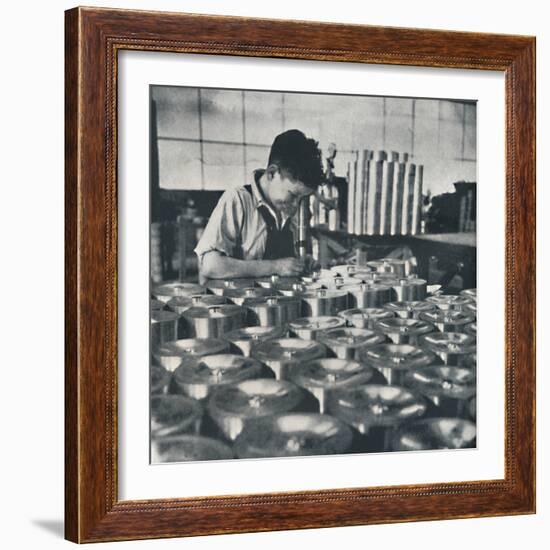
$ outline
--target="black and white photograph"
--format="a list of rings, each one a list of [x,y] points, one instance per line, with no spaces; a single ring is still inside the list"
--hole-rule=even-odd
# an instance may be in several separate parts
[[[477,108],[476,99],[375,96],[151,85],[149,107],[150,135],[150,297],[150,357],[150,463],[464,449],[476,447],[476,262]]]

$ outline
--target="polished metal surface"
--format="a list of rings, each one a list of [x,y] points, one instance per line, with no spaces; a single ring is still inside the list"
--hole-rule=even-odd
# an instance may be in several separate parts
[[[372,268],[366,266],[358,266],[354,264],[345,264],[341,265],[337,265],[330,268],[330,270],[335,276],[344,277],[354,277],[358,274],[368,273],[372,272]]]
[[[236,440],[234,450],[239,458],[285,457],[322,455],[344,453],[350,448],[352,441],[352,433],[348,426],[338,419],[327,415],[309,413],[288,413],[256,419],[250,422]]]
[[[372,330],[352,327],[342,327],[321,332],[318,336],[318,340],[324,344],[336,357],[343,359],[357,359],[359,353],[362,349],[380,344],[385,341],[385,337]]]
[[[431,398],[447,398],[452,399],[467,400],[473,396],[476,392],[476,374],[472,369],[448,366],[435,365],[419,368],[414,368],[407,373],[405,379],[405,385],[415,389],[424,396]]]
[[[168,392],[169,384],[171,380],[171,373],[163,367],[158,365],[150,365],[150,391],[151,395],[155,395],[164,394]]]
[[[460,292],[460,295],[469,298],[474,301],[477,301],[477,289],[473,288],[475,289],[465,289]]]
[[[360,282],[353,277],[346,277],[340,276],[332,273],[328,276],[317,279],[317,283],[320,284],[324,288],[330,290],[338,290],[347,285],[356,284]]]
[[[290,285],[296,283],[300,283],[301,281],[299,277],[285,276],[281,276],[276,274],[266,277],[262,277],[255,279],[256,284],[261,287],[266,288],[272,288],[278,285]]]
[[[298,338],[280,338],[261,342],[252,347],[252,356],[268,366],[274,372],[277,379],[286,379],[288,370],[292,365],[319,358],[326,357],[326,349],[324,345],[314,341],[305,340]]]
[[[472,303],[472,299],[467,296],[455,295],[445,295],[442,294],[428,297],[426,300],[436,305],[439,309],[444,310],[453,310],[462,311],[466,305]]]
[[[325,289],[318,289],[304,292],[300,296],[302,303],[302,314],[306,317],[335,316],[338,312],[348,308],[348,295],[346,291]]]
[[[248,311],[248,323],[251,325],[274,327],[281,326],[286,326],[290,322],[297,318],[301,317],[301,302],[299,298],[286,296],[270,296],[259,298],[252,298],[245,300],[243,305]]]
[[[256,343],[266,340],[285,337],[286,327],[269,327],[253,326],[251,327],[246,327],[223,334],[223,338],[232,344],[245,356],[250,356],[252,347]]]
[[[276,293],[273,289],[258,287],[247,287],[245,288],[232,288],[223,290],[223,296],[236,305],[242,306],[245,300],[251,298],[256,298],[275,295]]]
[[[305,398],[304,390],[290,382],[264,378],[262,379],[249,380],[218,389],[209,398],[207,408],[209,414],[226,438],[233,441],[240,434],[250,419],[268,416],[296,410],[301,405]]]
[[[200,338],[215,338],[219,337],[225,333],[244,326],[246,311],[241,306],[225,304],[204,307],[193,307],[183,312],[182,316],[182,320],[189,336]]]
[[[362,434],[367,434],[372,427],[389,427],[393,428],[406,421],[421,417],[425,412],[427,407],[422,397],[414,392],[398,386],[369,384],[361,386],[337,390],[331,393],[328,402],[328,412],[356,428]]]
[[[179,296],[190,296],[198,294],[202,294],[206,292],[205,287],[192,283],[173,282],[171,283],[166,283],[153,287],[152,294],[156,299],[165,303],[169,301],[171,298]]]
[[[349,327],[350,326],[360,328],[372,329],[375,321],[394,317],[394,313],[383,308],[355,308],[342,311],[337,314],[344,319]]]
[[[178,338],[179,330],[179,324],[180,316],[175,312],[163,310],[155,310],[150,313],[151,325],[150,333],[151,337],[151,348],[153,351],[166,342],[175,340]]]
[[[150,309],[151,311],[162,310],[166,307],[166,303],[156,299],[151,299],[150,302]]]
[[[382,344],[365,349],[360,353],[359,357],[364,363],[377,369],[385,377],[389,384],[398,385],[402,385],[409,370],[413,368],[426,367],[436,361],[436,356],[431,352],[409,344],[390,344]]]
[[[157,395],[151,397],[151,406],[150,410],[151,424],[151,436],[155,437],[172,435],[184,433],[191,433],[198,434],[203,413],[203,408],[198,401],[181,395]]]
[[[180,436],[161,437],[152,439],[151,444],[151,463],[158,463],[183,462],[190,461],[225,460],[234,458],[234,454],[230,447],[215,439],[207,437],[190,435],[178,435]]]
[[[401,278],[392,285],[392,288],[396,298],[396,301],[422,301],[426,299],[427,293],[427,281],[413,276],[405,278]]]
[[[415,422],[403,427],[395,436],[392,443],[393,450],[398,451],[414,451],[436,449],[451,449],[472,448],[476,446],[476,425],[467,420],[455,418],[436,418],[434,419],[426,419]]]
[[[198,338],[192,338],[188,339],[183,339],[167,342],[155,350],[153,350],[153,355],[158,364],[170,371],[174,371],[179,365],[183,358],[190,356],[203,356],[223,353],[229,350],[229,343],[225,340],[210,338],[206,339]]]
[[[392,291],[391,286],[374,282],[363,282],[365,283],[353,284],[344,286],[342,289],[347,291],[349,296],[349,306],[352,308],[358,308],[362,309],[367,308],[377,308],[381,307],[392,300]]]
[[[435,326],[440,332],[465,332],[467,325],[472,323],[475,319],[474,316],[465,313],[461,311],[451,310],[445,310],[435,309],[437,310],[425,312],[420,314],[420,319],[428,322]]]
[[[180,315],[185,311],[193,307],[207,307],[213,305],[219,305],[227,303],[227,301],[224,297],[210,294],[196,294],[198,295],[186,296],[180,296],[172,298],[167,302],[166,306]]]
[[[416,345],[419,341],[419,337],[425,334],[432,332],[434,328],[431,324],[421,320],[413,319],[404,319],[396,317],[395,318],[383,319],[374,323],[374,329],[382,334],[386,335],[393,343],[400,344],[409,344]]]
[[[476,352],[476,338],[469,334],[454,332],[435,332],[421,337],[421,344],[429,349],[440,357],[446,365],[459,365],[464,356],[472,354]]]
[[[396,317],[418,319],[421,313],[431,312],[437,309],[435,305],[426,301],[414,301],[401,301],[391,302],[384,305],[384,308],[393,313]]]
[[[477,318],[477,302],[473,301],[471,303],[465,304],[464,309],[464,311],[468,314],[472,315]]]
[[[473,322],[465,326],[465,332],[468,334],[475,336],[477,336],[477,322]]]
[[[223,291],[230,289],[255,287],[255,280],[250,278],[235,278],[233,279],[211,279],[207,281],[205,286],[208,290],[214,294],[219,295],[223,295]]]
[[[379,260],[369,261],[367,262],[367,266],[380,273],[389,273],[393,274],[398,277],[404,277],[409,274],[410,269],[408,266],[406,261],[404,260],[389,258],[384,258]]]
[[[317,339],[317,335],[322,331],[345,326],[345,321],[343,318],[334,316],[321,316],[319,317],[304,317],[296,319],[289,324],[290,335],[307,340],[313,340]]]
[[[231,384],[254,378],[267,377],[271,374],[263,365],[254,359],[232,354],[220,354],[200,357],[188,357],[183,359],[180,365],[173,373],[173,383],[177,391],[199,400],[208,397],[212,390],[224,385]]]
[[[319,409],[321,413],[326,412],[326,401],[330,391],[341,388],[351,387],[373,382],[373,380],[380,380],[378,373],[372,368],[357,361],[337,358],[324,358],[294,365],[289,369],[289,380],[313,394],[319,403]]]

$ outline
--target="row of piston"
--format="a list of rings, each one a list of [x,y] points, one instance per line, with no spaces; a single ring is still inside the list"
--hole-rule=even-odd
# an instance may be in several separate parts
[[[402,386],[388,385],[378,370],[361,362],[338,359],[319,359],[293,365],[288,372],[288,380],[278,380],[266,377],[259,362],[249,358],[231,359],[232,368],[220,372],[221,364],[229,365],[227,356],[208,356],[176,370],[173,375],[173,387],[180,393],[168,394],[167,370],[159,377],[160,367],[155,367],[157,385],[152,400],[151,429],[154,455],[159,461],[195,459],[230,458],[230,451],[223,456],[197,456],[196,448],[192,457],[166,458],[171,440],[178,448],[189,433],[196,438],[199,433],[210,438],[208,447],[216,449],[212,436],[222,445],[233,445],[233,454],[241,458],[255,456],[288,456],[353,452],[379,452],[404,449],[405,442],[442,429],[441,423],[458,431],[472,428],[465,415],[443,416],[450,414],[449,401],[475,400],[475,383],[469,370],[456,367],[435,367],[410,369]],[[451,443],[441,436],[439,441],[432,441],[426,448],[447,448]],[[473,446],[475,435],[475,426],[472,436],[457,446]],[[342,441],[334,446],[334,438],[328,434],[340,434]],[[200,385],[208,378],[212,384]],[[284,436],[294,440],[291,445]],[[286,425],[281,433],[281,421]],[[408,423],[420,420],[413,426]],[[165,452],[159,450],[164,444]]]

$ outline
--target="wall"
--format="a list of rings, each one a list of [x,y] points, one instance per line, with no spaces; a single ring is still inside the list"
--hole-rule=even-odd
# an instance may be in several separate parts
[[[3,8],[4,27],[0,37],[3,55],[1,96],[2,102],[2,198],[0,205],[2,244],[2,336],[3,394],[0,403],[3,421],[0,477],[3,546],[10,549],[37,548],[44,550],[73,547],[62,539],[63,499],[63,87],[63,10],[74,6],[77,0],[64,0],[55,2],[8,2]],[[264,3],[247,0],[185,0],[87,0],[86,4],[120,7],[363,23],[538,35],[538,123],[539,282],[550,278],[549,224],[550,194],[542,183],[550,181],[550,132],[548,122],[550,116],[550,36],[545,3],[534,0],[515,1],[487,2],[465,0],[458,6],[435,1],[362,3],[352,0],[316,4],[292,0]],[[548,372],[550,317],[548,284],[539,284],[538,344],[539,358],[538,446],[538,514],[534,516],[494,518],[227,536],[178,540],[121,543],[94,546],[94,550],[119,548],[261,550],[304,547],[352,549],[367,547],[416,550],[456,550],[487,545],[502,550],[514,550],[527,546],[534,550],[547,549],[550,520],[550,429],[550,399],[544,399],[550,384]]]
[[[338,151],[335,161],[336,174],[345,176],[348,163],[357,149],[388,150],[409,153],[411,161],[424,165],[424,189],[436,194],[452,190],[455,181],[476,181],[476,103],[444,100],[290,93],[157,86],[152,88],[151,98],[156,104],[158,127],[159,171],[161,187],[171,189],[202,189],[221,190],[248,182],[254,169],[266,166],[271,142],[278,133],[295,127],[317,140],[323,152],[331,142],[337,143]]]

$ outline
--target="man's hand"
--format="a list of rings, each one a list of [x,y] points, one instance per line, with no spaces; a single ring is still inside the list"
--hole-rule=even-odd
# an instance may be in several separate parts
[[[300,258],[289,257],[285,258],[274,260],[274,266],[275,268],[274,273],[279,275],[286,276],[293,276],[302,274],[306,268],[306,264],[305,260]]]

